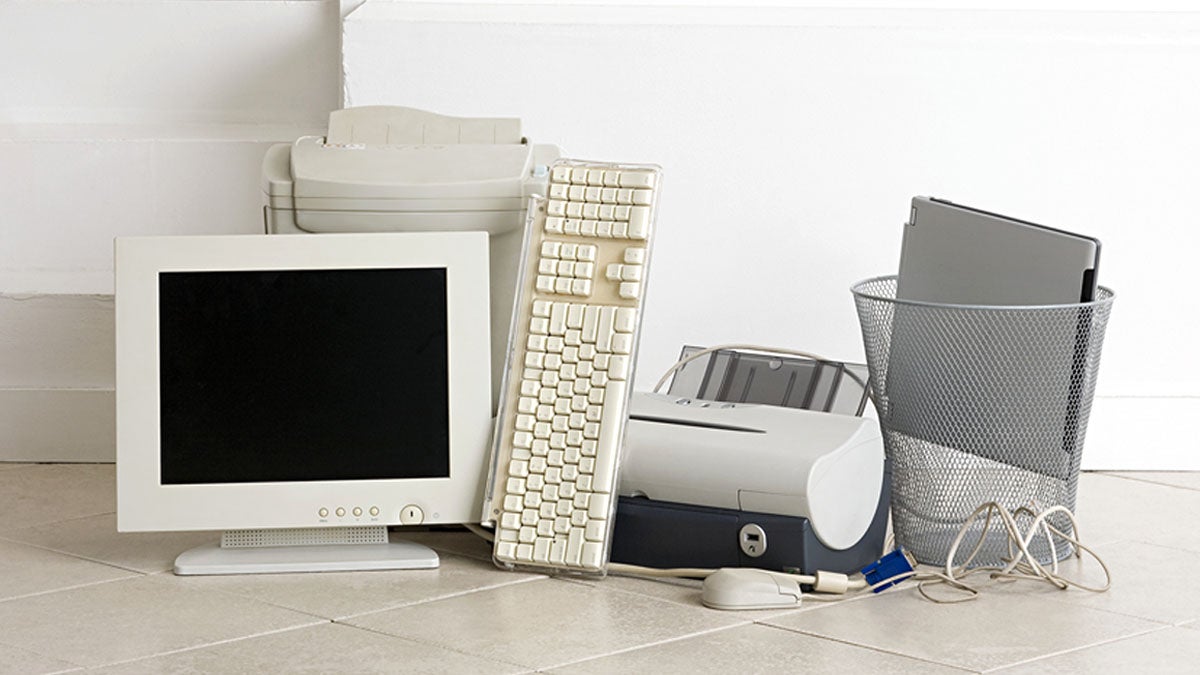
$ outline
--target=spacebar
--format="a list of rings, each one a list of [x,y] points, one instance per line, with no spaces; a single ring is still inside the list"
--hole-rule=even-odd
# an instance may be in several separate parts
[[[612,493],[616,479],[616,461],[621,440],[619,433],[623,428],[621,417],[625,415],[627,381],[610,380],[605,387],[603,419],[597,444],[597,448],[592,486],[593,492]]]

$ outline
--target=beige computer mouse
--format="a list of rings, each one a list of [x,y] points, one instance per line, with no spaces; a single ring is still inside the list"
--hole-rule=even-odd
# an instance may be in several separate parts
[[[702,603],[712,609],[735,610],[799,607],[802,595],[799,580],[791,575],[754,568],[723,568],[706,577],[703,584]]]

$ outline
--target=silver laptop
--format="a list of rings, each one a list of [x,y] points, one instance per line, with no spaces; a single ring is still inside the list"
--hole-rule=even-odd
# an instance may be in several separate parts
[[[897,298],[943,303],[987,305],[1038,305],[1086,302],[1094,298],[1101,242],[1096,239],[928,197],[913,197],[909,222],[905,225],[897,290]]]
[[[909,437],[1066,481],[1078,451],[1076,414],[1083,367],[1081,347],[1087,343],[1088,324],[1081,319],[1058,326],[1059,335],[1050,337],[1023,324],[1033,314],[991,310],[986,321],[972,319],[976,311],[898,303],[893,320],[888,369],[889,418],[891,428]],[[904,236],[897,295],[900,299],[956,305],[1070,305],[1094,299],[1100,243],[1095,239],[935,199],[916,196]],[[1031,391],[1056,392],[1053,405],[1039,404]]]

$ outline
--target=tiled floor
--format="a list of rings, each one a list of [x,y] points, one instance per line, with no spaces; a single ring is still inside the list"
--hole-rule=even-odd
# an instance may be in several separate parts
[[[102,465],[0,465],[0,673],[36,674],[90,669],[114,673],[217,672],[682,673],[709,672],[1196,672],[1200,657],[1200,529],[1192,518],[1200,512],[1200,473],[1084,474],[1078,504],[1082,533],[1112,567],[1115,586],[1103,595],[1026,583],[994,584],[975,602],[941,606],[922,599],[911,585],[880,594],[780,611],[719,612],[700,605],[698,582],[664,582],[617,577],[587,582],[497,571],[489,561],[489,545],[466,532],[411,532],[404,535],[438,549],[443,563],[438,570],[231,577],[176,577],[168,572],[176,554],[213,537],[209,534],[120,535],[115,532],[113,467]],[[1092,563],[1072,563],[1072,570],[1090,579],[1098,572]]]

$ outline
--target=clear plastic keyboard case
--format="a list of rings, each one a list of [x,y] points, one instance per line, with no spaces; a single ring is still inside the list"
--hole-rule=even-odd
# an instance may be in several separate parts
[[[617,474],[635,365],[660,175],[659,167],[562,160],[552,165],[548,196],[530,198],[526,232],[482,522],[495,525],[494,561],[505,569],[527,568],[539,572],[603,575],[606,571],[617,502]]]

